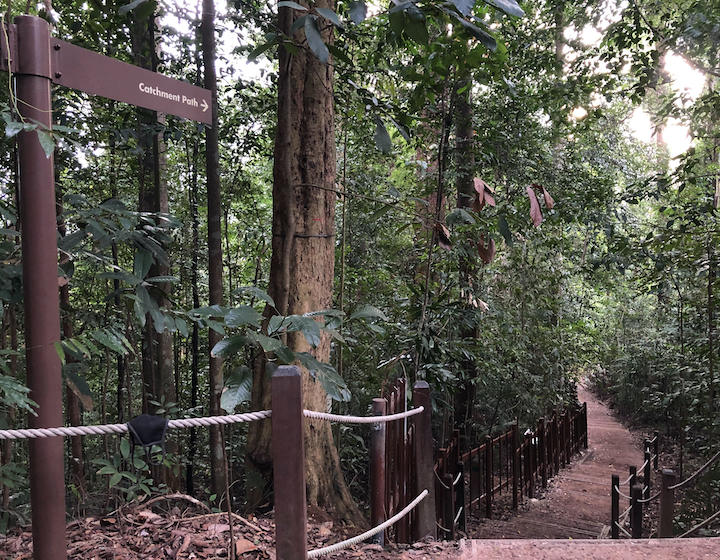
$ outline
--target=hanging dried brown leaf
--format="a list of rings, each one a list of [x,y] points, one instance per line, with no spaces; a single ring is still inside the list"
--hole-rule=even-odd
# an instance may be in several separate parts
[[[496,204],[493,196],[494,192],[493,188],[481,179],[476,177],[474,180],[474,188],[476,195],[473,204],[473,210],[479,213],[486,204],[495,208]]]
[[[478,254],[485,264],[490,264],[494,258],[496,253],[496,247],[494,239],[491,236],[487,244],[485,242],[485,237],[481,236],[477,246],[478,246]]]
[[[530,201],[530,215],[532,220],[535,227],[539,227],[543,220],[542,212],[541,211],[538,200],[534,191],[533,186],[528,186],[526,189],[528,197]]]
[[[545,205],[547,209],[551,209],[554,207],[555,203],[553,199],[545,187],[542,187],[542,189]]]
[[[476,177],[473,181],[474,183],[474,187],[475,191],[479,194],[483,194],[486,188],[489,188],[487,184],[481,179]]]
[[[495,207],[496,203],[493,196],[492,197],[491,191],[486,189],[485,193],[484,194],[484,199],[486,203],[490,206]]]
[[[435,229],[439,246],[447,250],[451,250],[450,230],[443,224],[438,222],[435,227]]]

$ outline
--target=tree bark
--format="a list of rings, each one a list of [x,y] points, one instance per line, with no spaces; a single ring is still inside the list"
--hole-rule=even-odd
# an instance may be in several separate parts
[[[336,168],[332,65],[321,63],[306,47],[293,54],[281,46],[279,56],[278,111],[273,170],[273,233],[269,291],[281,314],[298,314],[331,307],[335,258],[334,249],[335,188]],[[361,524],[362,517],[345,484],[329,422],[307,421],[305,431],[305,461],[308,505],[321,507],[338,518]],[[270,422],[251,423],[248,439],[248,466],[268,477],[270,472]],[[328,410],[328,399],[322,387],[304,371],[302,384],[304,404],[309,409]],[[270,408],[270,386],[264,362],[256,368],[253,386],[253,408]],[[302,334],[289,333],[286,344],[294,351],[311,351],[319,360],[329,361],[330,337],[324,336],[317,348],[311,350]],[[279,29],[289,36],[292,23],[299,13],[283,6],[279,11]],[[319,0],[313,7],[334,9],[334,0]],[[332,41],[331,25],[322,31],[325,43]],[[294,36],[298,43],[305,40],[301,32]]]
[[[216,51],[214,22],[215,18],[215,9],[213,0],[203,0],[203,11],[201,29],[205,88],[212,92],[212,126],[206,129],[206,184],[208,204],[208,251],[209,299],[210,305],[223,305],[223,273],[221,220],[222,213],[219,165],[217,95],[217,82],[215,66]],[[225,475],[225,451],[221,426],[210,426],[211,481],[212,491],[219,496],[225,491],[226,484]],[[209,367],[210,401],[210,415],[221,415],[220,398],[223,386],[222,359],[210,356]],[[212,329],[209,332],[209,349],[211,350],[223,337]]]

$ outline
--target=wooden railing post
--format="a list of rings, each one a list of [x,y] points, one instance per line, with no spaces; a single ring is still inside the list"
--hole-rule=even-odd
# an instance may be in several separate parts
[[[482,476],[480,470],[480,457],[478,453],[472,454],[471,452],[470,457],[470,497],[469,510],[471,510],[473,502],[478,498],[477,508],[479,511],[480,507],[480,502],[479,498],[481,494],[482,480]]]
[[[587,402],[583,402],[583,443],[584,449],[587,449],[589,445],[588,436],[587,408]]]
[[[653,463],[653,467],[656,471],[658,469],[659,451],[659,432],[654,430],[654,437],[653,450],[654,456]]]
[[[271,383],[272,393],[272,439],[271,446],[273,461],[274,500],[276,533],[276,552],[278,560],[306,560],[307,525],[305,471],[303,436],[303,405],[300,369],[295,366],[280,366],[273,374]]]
[[[455,540],[455,527],[454,522],[455,510],[453,486],[453,475],[448,473],[443,478],[444,486],[443,491],[444,495],[443,500],[443,526],[446,530],[445,535],[446,540]]]
[[[651,454],[649,444],[647,445],[644,457],[644,463],[645,465],[643,474],[644,482],[644,494],[643,499],[649,499],[651,492],[651,477],[652,469]]]
[[[371,526],[377,526],[384,522],[386,517],[385,500],[386,483],[385,470],[385,464],[386,424],[383,422],[372,425],[372,429],[370,453],[370,508]],[[386,400],[381,398],[374,398],[372,405],[372,414],[378,416],[386,415],[387,405]],[[371,539],[374,544],[384,545],[384,532],[381,532]]]
[[[629,488],[632,489],[636,485],[637,481],[637,468],[634,466],[629,466]],[[632,514],[629,519],[630,527],[632,528],[634,521]],[[630,501],[630,505],[632,505],[632,498]]]
[[[618,492],[619,486],[619,475],[612,475],[611,480],[611,539],[619,539],[619,499],[620,497]]]
[[[455,493],[455,516],[459,508],[460,510],[460,514],[457,526],[461,531],[466,532],[467,528],[466,521],[466,511],[465,506],[466,502],[464,473],[465,471],[464,464],[461,460],[457,465],[457,472],[460,477],[454,489]]]
[[[667,469],[662,469],[662,478],[660,498],[660,518],[658,530],[658,536],[661,538],[673,538],[674,497],[674,490],[669,488],[675,484],[676,478],[674,471]]]
[[[419,495],[423,490],[428,490],[428,494],[425,499],[421,501],[415,509],[415,525],[412,533],[414,540],[419,540],[431,534],[434,539],[437,535],[436,524],[436,498],[435,494],[432,428],[431,422],[432,416],[432,408],[429,384],[425,381],[417,381],[413,387],[413,405],[416,409],[419,405],[424,407],[424,412],[411,417],[414,424],[415,450],[415,496]]]
[[[630,514],[632,519],[632,538],[637,539],[642,538],[642,504],[639,500],[643,499],[643,487],[639,483],[631,487],[631,494],[632,502],[631,500],[632,509]]]
[[[511,431],[512,445],[512,506],[514,510],[517,510],[519,501],[518,498],[518,492],[520,471],[519,466],[519,444],[518,427],[517,422],[512,425]]]
[[[485,443],[485,485],[486,507],[486,518],[492,518],[492,498],[494,482],[493,473],[493,452],[492,447],[493,447],[491,435],[487,435]]]
[[[553,436],[554,458],[553,456],[554,464],[554,468],[555,474],[559,473],[560,469],[560,456],[561,452],[560,439],[559,418],[557,410],[554,415],[553,422]]]
[[[539,456],[542,488],[547,488],[548,475],[547,474],[546,445],[545,430],[546,432],[545,419],[541,417],[538,423],[539,443]]]
[[[571,433],[572,429],[571,424],[571,413],[568,411],[566,411],[565,416],[565,421],[566,427],[565,434],[566,456],[566,466],[570,464],[572,456],[572,450]]]
[[[527,489],[527,494],[529,498],[534,498],[535,494],[534,481],[535,475],[533,467],[533,463],[534,447],[531,435],[526,433],[524,437],[525,447],[525,463],[527,474],[526,473]]]
[[[564,467],[567,465],[568,461],[566,441],[566,413],[562,412],[560,416],[560,429],[559,431],[561,455],[561,466]]]

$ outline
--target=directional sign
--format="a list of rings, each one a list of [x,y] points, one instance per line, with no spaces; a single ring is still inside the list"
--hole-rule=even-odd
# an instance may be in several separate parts
[[[51,42],[52,53],[52,81],[57,84],[123,102],[201,122],[208,124],[212,124],[212,99],[210,91],[121,61],[53,38]]]

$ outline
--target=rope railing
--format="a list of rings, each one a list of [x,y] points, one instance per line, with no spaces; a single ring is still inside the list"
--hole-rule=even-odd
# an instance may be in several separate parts
[[[708,518],[692,528],[681,535],[677,538],[685,538],[689,536],[698,530],[704,527],[720,516],[720,509]]]
[[[632,538],[632,535],[622,526],[617,522],[615,522],[615,524],[621,532],[623,532],[628,538]]]
[[[686,487],[690,484],[697,478],[719,458],[720,458],[720,450],[715,455],[702,466],[694,473],[689,477],[683,481],[668,488],[669,490],[673,490],[682,489]]]
[[[406,515],[420,503],[428,494],[428,490],[426,489],[420,494],[401,511],[381,524],[361,534],[346,540],[323,548],[312,550],[307,553],[307,558],[315,558],[328,555],[363,541],[371,537],[380,533]]]
[[[639,504],[644,504],[649,503],[655,500],[660,497],[661,493],[662,492],[659,492],[649,498],[637,500]]]
[[[422,406],[403,412],[389,415],[377,416],[363,416],[339,415],[317,411],[305,410],[303,412],[304,416],[311,418],[345,423],[368,424],[373,424],[389,422],[402,419],[416,415],[424,411],[424,407]]]
[[[461,479],[463,473],[461,472],[459,472],[454,480],[452,484],[453,487],[456,486]]]
[[[104,425],[39,428],[22,429],[0,430],[0,440],[57,437],[121,434],[129,432],[127,424],[106,424]],[[271,410],[259,411],[239,414],[169,420],[168,429],[221,425],[262,420],[271,416]]]
[[[98,425],[18,429],[0,430],[0,440],[57,437],[68,437],[119,434],[123,434],[128,432],[127,424],[123,423]],[[272,410],[266,410],[239,414],[168,420],[168,429],[187,428],[229,424],[262,420],[271,417]],[[306,417],[346,423],[371,424],[388,422],[406,418],[423,412],[423,406],[401,413],[383,416],[369,416],[365,417],[340,415],[308,410],[302,411]]]
[[[620,497],[630,500],[632,500],[632,497],[626,495],[621,492],[618,486],[615,486],[615,490]]]

